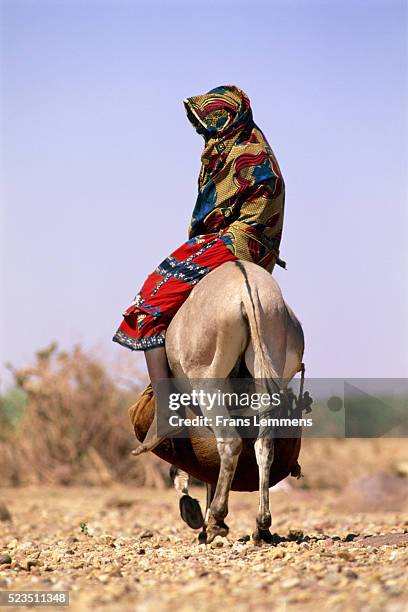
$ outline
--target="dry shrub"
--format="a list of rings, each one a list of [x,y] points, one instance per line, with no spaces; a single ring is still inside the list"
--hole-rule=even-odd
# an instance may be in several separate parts
[[[136,485],[163,486],[168,482],[168,466],[153,455],[137,460],[128,454],[137,445],[126,410],[140,392],[141,388],[123,389],[117,385],[100,362],[77,346],[70,353],[58,352],[54,344],[47,349],[38,352],[33,367],[13,371],[16,386],[27,394],[27,402],[23,415],[13,432],[0,442],[0,485],[51,484],[108,484],[114,481],[133,481]]]

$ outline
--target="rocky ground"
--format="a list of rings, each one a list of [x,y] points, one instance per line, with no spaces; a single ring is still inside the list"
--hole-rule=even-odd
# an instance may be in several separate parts
[[[209,548],[198,544],[197,535],[179,519],[177,496],[173,490],[134,489],[115,485],[107,488],[0,489],[0,590],[35,589],[69,590],[72,610],[137,610],[149,612],[155,610],[214,610],[220,607],[237,610],[314,610],[318,607],[332,611],[357,610],[397,612],[408,609],[408,515],[404,504],[396,511],[357,512],[346,508],[344,492],[295,489],[289,484],[270,494],[277,542],[272,545],[254,546],[248,537],[253,529],[257,503],[257,493],[232,493],[228,521],[231,529],[229,539],[215,541]],[[196,489],[191,493],[203,502],[205,489]]]

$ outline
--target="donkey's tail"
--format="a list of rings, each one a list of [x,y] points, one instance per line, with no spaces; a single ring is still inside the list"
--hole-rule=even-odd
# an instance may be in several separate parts
[[[249,327],[250,337],[254,352],[254,378],[265,379],[268,387],[274,387],[274,391],[281,391],[281,381],[273,365],[267,348],[262,337],[261,328],[261,312],[259,296],[256,287],[251,287],[245,269],[240,262],[236,262],[244,276],[245,280],[245,289],[242,295],[243,304]]]

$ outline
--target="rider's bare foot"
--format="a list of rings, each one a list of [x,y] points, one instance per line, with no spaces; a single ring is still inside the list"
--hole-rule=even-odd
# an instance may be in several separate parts
[[[152,439],[141,444],[135,449],[131,452],[132,455],[137,456],[147,452],[153,451],[162,441],[166,439],[166,435],[158,437],[153,435]]]
[[[153,431],[148,430],[145,440],[135,449],[130,453],[135,456],[138,456],[144,453],[152,451],[164,441],[168,438],[173,437],[178,434],[183,430],[183,427],[174,427],[168,431],[159,436]]]

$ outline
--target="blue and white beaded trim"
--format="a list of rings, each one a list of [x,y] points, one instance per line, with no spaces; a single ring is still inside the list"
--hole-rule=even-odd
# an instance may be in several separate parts
[[[124,331],[119,330],[115,334],[112,340],[132,350],[146,350],[157,347],[165,345],[165,333],[157,334],[159,335],[145,337],[138,339],[132,338],[123,332]]]

